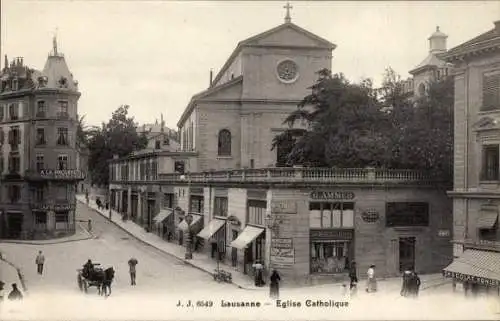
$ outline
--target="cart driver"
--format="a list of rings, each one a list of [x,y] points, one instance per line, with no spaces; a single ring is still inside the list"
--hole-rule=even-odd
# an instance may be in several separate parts
[[[83,273],[82,273],[84,277],[88,278],[93,274],[94,270],[94,266],[91,260],[89,258],[87,262],[87,263],[84,264],[83,269]]]

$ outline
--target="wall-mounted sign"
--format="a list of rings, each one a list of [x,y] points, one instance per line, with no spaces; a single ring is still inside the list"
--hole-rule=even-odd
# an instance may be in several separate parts
[[[294,263],[295,263],[294,254],[294,249],[272,248],[271,249],[271,253],[270,257],[271,261],[271,266],[274,267],[280,267],[282,268],[293,267]]]
[[[80,170],[61,170],[45,169],[40,171],[40,175],[44,178],[61,179],[84,179],[85,177],[84,173]]]
[[[364,221],[368,223],[373,223],[377,222],[380,218],[379,212],[373,209],[369,209],[363,212],[362,212],[361,216],[363,220]]]
[[[449,229],[439,229],[438,232],[438,236],[441,237],[449,237],[450,235],[451,234]]]
[[[45,211],[49,211],[50,209],[50,204],[42,203],[34,203],[36,204],[31,204],[31,208],[32,210]]]
[[[447,271],[443,271],[444,276],[447,277],[453,278],[462,281],[466,281],[483,285],[492,286],[498,286],[500,285],[500,281],[469,275],[467,275],[455,272]]]
[[[297,202],[293,200],[277,200],[271,202],[271,213],[288,214],[296,214],[297,212]]]
[[[311,229],[310,232],[310,236],[311,240],[350,240],[354,239],[354,230],[348,229]]]
[[[288,249],[292,249],[293,247],[293,239],[291,238],[273,238],[271,241],[271,247],[273,248]]]
[[[228,217],[227,220],[228,223],[234,226],[240,226],[241,224],[241,223],[237,217],[233,215],[232,215]]]
[[[71,210],[71,205],[69,204],[55,204],[54,207],[54,211],[58,212],[69,211]]]
[[[355,198],[355,194],[353,192],[337,191],[314,191],[310,193],[310,198],[314,200],[351,200]]]

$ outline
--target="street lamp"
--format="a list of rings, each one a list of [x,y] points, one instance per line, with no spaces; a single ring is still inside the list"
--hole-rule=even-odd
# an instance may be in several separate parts
[[[187,231],[186,244],[186,248],[185,259],[192,259],[193,255],[192,254],[192,237],[191,224],[193,221],[193,215],[188,213],[184,219],[186,222],[188,227]],[[190,189],[191,182],[189,178],[187,178],[188,184],[188,200],[189,198],[188,211],[189,209],[191,204]],[[181,181],[185,181],[187,176],[183,174],[179,177]]]

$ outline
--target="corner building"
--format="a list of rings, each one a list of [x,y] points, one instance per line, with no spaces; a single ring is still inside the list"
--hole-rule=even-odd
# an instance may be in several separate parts
[[[76,201],[75,194],[78,181],[83,179],[83,174],[77,167],[76,133],[77,129],[77,103],[80,96],[76,82],[69,70],[63,54],[58,52],[55,38],[52,50],[42,72],[25,66],[22,58],[16,58],[9,65],[7,57],[1,74],[0,103],[0,173],[0,228],[1,238],[22,239],[38,239],[49,238],[75,233],[75,211]]]

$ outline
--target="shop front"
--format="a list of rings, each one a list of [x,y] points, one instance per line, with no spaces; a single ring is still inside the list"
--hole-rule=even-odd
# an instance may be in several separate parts
[[[159,213],[153,218],[153,232],[157,235],[168,241],[172,240],[172,236],[174,233],[174,217],[172,209],[161,209]]]
[[[218,260],[223,260],[226,246],[225,242],[226,232],[226,218],[215,218],[209,222],[207,226],[197,234],[197,237],[201,238],[207,241],[208,244],[210,244],[210,254],[211,258]]]
[[[350,263],[354,258],[354,229],[310,229],[310,237],[311,251],[310,264],[311,274],[334,274],[345,273],[349,270]]]
[[[462,291],[467,296],[490,295],[500,296],[500,252],[467,249],[447,267],[443,271],[444,277],[453,279],[453,291]]]
[[[194,213],[189,213],[184,216],[180,222],[177,227],[178,231],[178,235],[179,245],[184,245],[186,242],[186,238],[191,237],[191,241],[195,241],[195,237],[203,228],[203,215],[198,214]],[[186,219],[189,215],[193,219],[189,225]],[[193,247],[194,250],[194,244]]]
[[[138,191],[131,190],[131,219],[135,222],[137,223],[138,214],[139,202],[139,196]]]
[[[244,274],[253,274],[252,265],[257,261],[264,262],[265,258],[265,228],[251,225],[246,225],[240,234],[230,243],[230,247],[243,251],[243,270]]]

